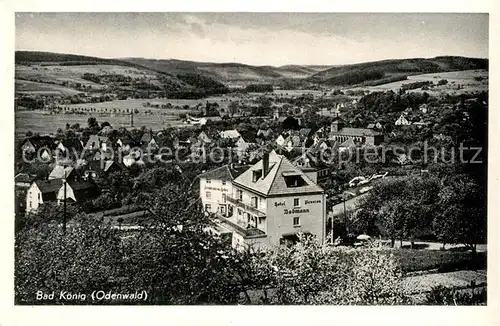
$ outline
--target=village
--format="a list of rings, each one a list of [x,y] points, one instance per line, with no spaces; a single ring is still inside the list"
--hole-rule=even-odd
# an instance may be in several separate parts
[[[158,13],[39,13],[19,12],[15,14],[14,119],[14,305],[486,305],[488,290],[489,212],[488,134],[489,104],[488,14],[334,13]]]
[[[359,210],[358,203],[381,180],[403,175],[429,173],[429,163],[422,160],[421,149],[416,157],[411,157],[412,151],[396,153],[394,139],[408,148],[410,144],[402,142],[411,135],[438,143],[449,142],[454,136],[441,131],[434,120],[445,112],[442,107],[452,107],[441,100],[425,98],[424,103],[414,104],[399,113],[380,115],[378,120],[366,118],[365,127],[347,127],[346,124],[360,126],[360,121],[350,118],[371,95],[337,104],[331,109],[312,110],[313,106],[307,103],[298,110],[275,106],[268,117],[243,115],[241,107],[223,116],[208,101],[197,116],[184,116],[185,127],[154,131],[144,126],[139,129],[114,128],[107,122],[100,123],[93,117],[88,118],[88,127],[66,125],[66,130],[59,129],[56,135],[30,135],[18,143],[20,161],[15,179],[16,184],[17,218],[36,213],[42,205],[65,203],[82,207],[90,214],[121,209],[127,214],[147,210],[138,203],[130,204],[130,197],[124,196],[110,187],[116,178],[139,178],[150,170],[160,168],[182,171],[185,165],[195,166],[197,191],[203,210],[214,217],[214,232],[229,238],[232,247],[241,248],[278,245],[297,238],[298,233],[312,234],[322,243],[334,243],[353,235],[348,232],[346,221],[335,226],[333,221]],[[459,114],[460,123],[470,123],[467,107],[478,103],[482,100],[476,95],[455,104],[453,115]],[[355,162],[359,165],[352,170],[352,163],[371,150],[375,152],[376,159],[371,164]],[[122,226],[130,224],[125,220],[120,222]],[[123,220],[118,214],[115,220]],[[363,234],[368,230],[356,230]]]

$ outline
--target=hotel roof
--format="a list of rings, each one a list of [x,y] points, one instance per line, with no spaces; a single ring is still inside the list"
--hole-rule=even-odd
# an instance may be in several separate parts
[[[274,151],[269,154],[269,171],[267,175],[258,179],[257,181],[253,182],[253,171],[258,171],[263,169],[263,160],[261,160],[255,164],[233,181],[234,184],[255,192],[268,196],[272,196],[289,195],[307,193],[322,193],[324,190],[307,177],[301,170],[296,167],[285,157],[277,154]],[[303,180],[304,184],[300,186],[291,187],[287,186],[286,177],[299,177]]]
[[[241,166],[237,167],[233,166],[232,167],[228,164],[223,166],[204,173],[198,176],[201,178],[226,181],[232,181],[246,171],[251,166]]]

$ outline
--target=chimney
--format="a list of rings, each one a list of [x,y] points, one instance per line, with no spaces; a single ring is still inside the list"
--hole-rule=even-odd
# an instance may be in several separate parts
[[[340,121],[336,120],[332,122],[331,125],[331,132],[338,132],[339,130],[339,122]]]
[[[262,163],[263,161],[263,173],[262,178],[265,178],[267,175],[269,171],[269,152],[265,152],[263,158]]]

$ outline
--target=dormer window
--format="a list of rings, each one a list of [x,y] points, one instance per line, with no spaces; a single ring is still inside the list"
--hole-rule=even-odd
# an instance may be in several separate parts
[[[295,187],[299,187],[307,185],[307,183],[300,174],[293,172],[284,172],[283,175],[286,184],[288,188]]]
[[[257,170],[251,171],[253,172],[252,177],[252,181],[255,182],[256,182],[261,178],[262,174],[262,169]]]

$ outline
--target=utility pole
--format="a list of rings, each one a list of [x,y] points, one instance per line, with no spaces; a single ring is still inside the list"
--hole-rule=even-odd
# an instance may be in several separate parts
[[[346,209],[346,194],[344,191],[343,195],[343,199],[344,215],[344,220],[346,231],[346,235],[350,234],[349,233],[347,220]]]
[[[66,234],[66,230],[67,210],[66,204],[67,192],[67,179],[66,181],[67,175],[65,170],[64,175],[64,191],[63,216],[63,232],[64,236]]]

